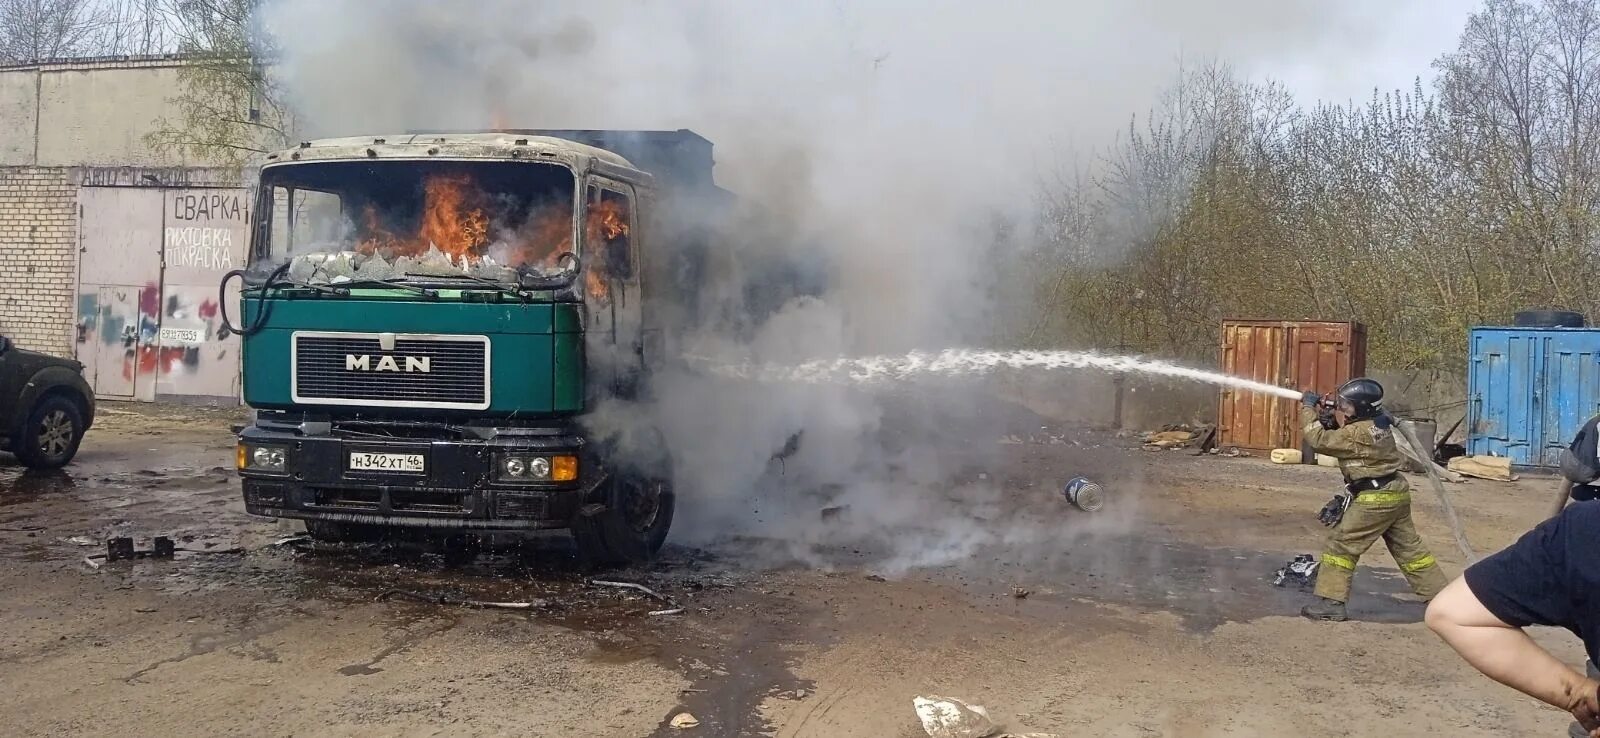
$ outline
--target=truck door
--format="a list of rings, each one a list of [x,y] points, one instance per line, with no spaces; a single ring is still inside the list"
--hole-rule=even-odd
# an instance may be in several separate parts
[[[585,240],[583,252],[588,361],[594,372],[591,386],[595,389],[607,388],[618,396],[631,399],[636,391],[640,367],[641,311],[640,271],[636,209],[636,193],[632,185],[594,176],[586,187]]]

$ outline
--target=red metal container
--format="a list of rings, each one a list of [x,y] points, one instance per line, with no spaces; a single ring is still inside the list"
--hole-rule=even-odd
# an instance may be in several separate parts
[[[1364,375],[1366,368],[1366,333],[1363,324],[1346,322],[1240,320],[1223,320],[1221,342],[1221,361],[1223,373],[1287,387],[1328,393],[1353,377]],[[1222,389],[1218,417],[1218,445],[1263,451],[1279,448],[1301,448],[1298,401],[1230,388]]]

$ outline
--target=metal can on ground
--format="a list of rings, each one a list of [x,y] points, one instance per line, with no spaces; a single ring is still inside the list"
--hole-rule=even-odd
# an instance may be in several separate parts
[[[1104,490],[1102,486],[1084,477],[1076,477],[1068,482],[1063,491],[1063,495],[1067,501],[1076,507],[1087,512],[1093,512],[1102,508],[1104,504]]]

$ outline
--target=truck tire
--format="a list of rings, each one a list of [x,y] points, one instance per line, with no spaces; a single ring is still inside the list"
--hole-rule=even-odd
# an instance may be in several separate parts
[[[69,398],[60,394],[51,394],[42,398],[29,414],[20,433],[14,442],[14,452],[24,466],[37,469],[57,469],[69,463],[76,454],[86,429],[80,408]]]
[[[1581,328],[1586,326],[1586,318],[1580,313],[1571,311],[1553,310],[1524,310],[1514,314],[1513,323],[1515,327],[1548,327]]]
[[[605,509],[588,516],[580,512],[572,526],[572,533],[580,559],[587,563],[602,566],[620,566],[647,562],[654,559],[663,545],[674,515],[675,495],[666,481],[626,477],[622,478],[612,477],[601,485],[590,497],[590,504],[601,504]]]

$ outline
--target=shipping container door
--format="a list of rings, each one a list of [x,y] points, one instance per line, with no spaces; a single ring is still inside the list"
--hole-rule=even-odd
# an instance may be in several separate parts
[[[1543,411],[1540,426],[1540,442],[1537,456],[1531,463],[1551,467],[1559,466],[1561,453],[1586,421],[1600,411],[1600,331],[1548,331],[1543,356],[1543,371],[1539,389]]]
[[[1286,331],[1282,324],[1241,323],[1223,325],[1222,365],[1224,373],[1257,381],[1278,384],[1285,380]],[[1219,415],[1219,445],[1252,449],[1272,449],[1280,443],[1283,430],[1278,420],[1279,398],[1261,393],[1226,388],[1222,391]]]
[[[1535,434],[1532,426],[1536,419],[1529,413],[1534,403],[1535,349],[1529,333],[1506,330],[1484,330],[1473,332],[1469,385],[1470,421],[1468,451],[1473,454],[1507,457],[1520,464],[1528,463],[1529,439]]]
[[[1290,382],[1283,383],[1294,388],[1314,391],[1323,394],[1333,392],[1352,377],[1352,340],[1355,327],[1347,323],[1304,323],[1294,325],[1292,329],[1293,350],[1290,360]],[[1298,420],[1298,408],[1285,418],[1286,424],[1282,446],[1288,448],[1299,448],[1302,441],[1301,429]]]
[[[116,187],[82,187],[79,191],[81,256],[79,274],[78,359],[86,364],[86,374],[94,378],[96,395],[116,399],[154,400],[155,390],[155,353],[159,330],[163,198],[160,190]],[[113,299],[112,304],[102,307],[101,299]]]

